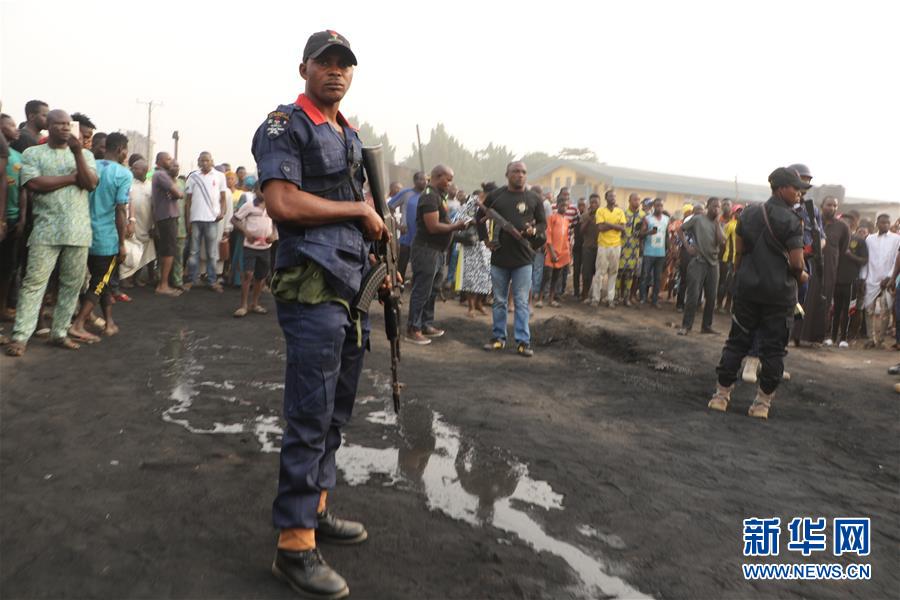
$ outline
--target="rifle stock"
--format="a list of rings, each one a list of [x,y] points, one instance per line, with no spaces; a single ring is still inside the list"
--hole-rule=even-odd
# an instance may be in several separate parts
[[[398,282],[397,262],[399,253],[398,244],[398,225],[386,203],[383,170],[383,147],[379,145],[362,149],[363,163],[375,209],[383,219],[388,231],[388,239],[380,240],[377,244],[378,261],[386,267],[386,274],[392,284],[390,291],[381,293],[380,297],[384,305],[385,328],[391,351],[392,400],[395,412],[399,413],[401,385],[398,378],[398,368],[400,356],[401,297],[402,288]]]

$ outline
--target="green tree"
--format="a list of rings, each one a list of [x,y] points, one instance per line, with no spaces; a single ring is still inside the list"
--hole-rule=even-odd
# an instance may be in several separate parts
[[[367,122],[361,122],[358,127],[358,134],[363,144],[369,146],[381,144],[384,150],[384,159],[385,165],[389,165],[396,164],[396,150],[395,146],[391,145],[387,133],[378,134],[374,127]],[[353,123],[357,122],[356,117],[351,117],[349,122]]]
[[[534,173],[558,159],[559,158],[544,152],[531,152],[522,156],[519,160],[525,163],[529,173]]]
[[[455,182],[458,187],[468,192],[481,183],[481,170],[479,162],[473,153],[463,146],[461,142],[449,133],[443,123],[439,123],[431,130],[429,140],[421,147],[426,174],[437,164],[444,164],[452,168],[455,173]],[[410,155],[402,162],[403,166],[415,170],[419,169],[418,149],[414,143]]]
[[[493,181],[499,184],[503,183],[507,165],[515,159],[515,155],[503,145],[496,145],[489,143],[487,147],[481,150],[475,151],[474,158],[478,161],[479,169],[478,183],[489,181]]]

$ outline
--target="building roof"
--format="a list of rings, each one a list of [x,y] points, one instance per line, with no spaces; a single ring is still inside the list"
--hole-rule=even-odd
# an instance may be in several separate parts
[[[613,166],[602,163],[559,159],[543,167],[530,176],[536,179],[545,176],[562,167],[568,167],[581,174],[599,179],[614,187],[677,193],[701,197],[708,196],[728,197],[733,198],[737,196],[742,200],[763,201],[769,198],[771,194],[769,186],[765,186],[734,182],[670,174]]]
[[[678,175],[614,166],[594,162],[558,159],[546,165],[529,176],[537,180],[562,167],[570,168],[583,175],[601,180],[612,187],[676,193],[700,197],[707,197],[711,196],[737,198],[744,201],[765,201],[771,196],[770,186]],[[844,202],[850,204],[893,204],[887,201],[844,197]]]

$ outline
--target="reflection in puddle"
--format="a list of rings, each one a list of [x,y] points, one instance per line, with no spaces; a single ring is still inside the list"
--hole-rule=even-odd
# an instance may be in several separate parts
[[[546,482],[529,477],[527,466],[489,450],[469,444],[454,427],[444,423],[440,415],[414,402],[406,402],[399,418],[401,439],[397,448],[369,448],[352,444],[342,445],[337,454],[337,463],[348,485],[361,485],[377,477],[385,477],[389,486],[401,478],[424,491],[429,508],[476,526],[491,526],[515,535],[538,551],[545,551],[563,558],[578,575],[584,587],[581,591],[590,596],[597,594],[630,598],[647,598],[620,578],[610,575],[606,564],[573,545],[549,536],[529,513],[536,508],[545,511],[563,509],[563,498]],[[600,533],[588,528],[600,540]],[[620,542],[619,536],[607,536]]]
[[[540,552],[548,552],[562,558],[575,571],[582,583],[580,594],[640,598],[647,597],[621,579],[609,574],[609,565],[574,545],[549,536],[532,515],[563,509],[563,497],[546,482],[530,478],[528,467],[497,449],[474,445],[437,413],[413,400],[405,402],[399,417],[390,410],[390,381],[386,376],[364,369],[364,373],[376,391],[376,396],[360,396],[357,405],[374,405],[364,418],[368,423],[386,428],[384,439],[397,439],[396,447],[374,448],[345,442],[337,452],[337,464],[346,483],[352,486],[366,484],[375,479],[387,487],[402,482],[423,493],[429,508],[475,526],[490,526],[514,535]],[[218,345],[205,347],[189,332],[183,332],[166,346],[164,381],[158,389],[171,389],[167,397],[173,404],[162,413],[162,419],[197,434],[231,434],[250,433],[258,440],[261,452],[278,453],[282,433],[280,414],[248,414],[247,407],[261,408],[248,401],[256,394],[282,392],[284,383],[261,381],[198,381],[205,367],[196,359],[202,349],[232,350]],[[587,524],[577,528],[583,536],[597,539],[615,549],[625,548],[619,536],[602,534]],[[222,414],[231,416],[232,423],[218,422]]]

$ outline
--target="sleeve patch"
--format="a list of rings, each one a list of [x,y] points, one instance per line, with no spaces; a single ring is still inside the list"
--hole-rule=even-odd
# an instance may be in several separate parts
[[[285,131],[286,127],[290,120],[290,115],[281,111],[274,111],[268,114],[266,125],[266,134],[269,139],[274,139],[282,135]]]

